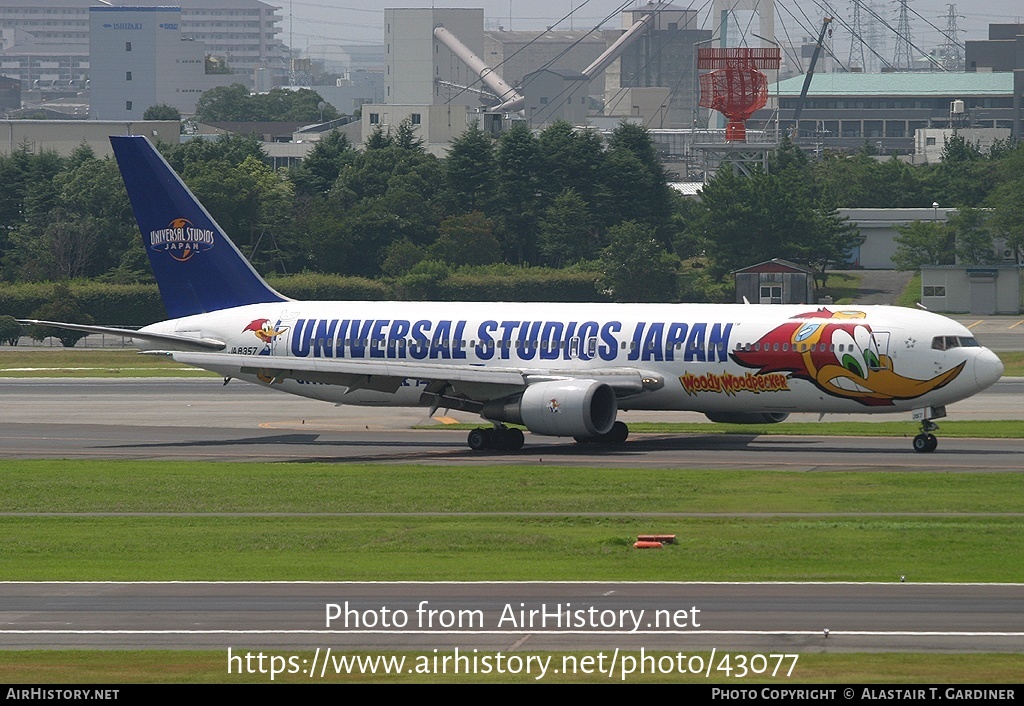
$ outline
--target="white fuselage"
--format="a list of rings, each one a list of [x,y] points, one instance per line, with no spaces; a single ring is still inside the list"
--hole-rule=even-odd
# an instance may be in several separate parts
[[[288,302],[251,305],[162,322],[143,330],[217,339],[227,344],[223,352],[283,366],[287,359],[368,360],[437,366],[476,366],[586,379],[589,371],[637,370],[660,377],[665,384],[619,399],[619,409],[686,410],[705,412],[896,412],[950,404],[988,387],[1001,375],[1002,365],[992,352],[978,345],[965,327],[950,319],[924,311],[894,307],[674,304],[580,304],[417,302]],[[343,404],[413,406],[421,404],[425,383],[410,375],[394,393],[311,382],[298,377],[270,384],[231,365],[203,365],[223,375],[237,377],[302,396]],[[168,347],[139,343],[148,349]],[[472,384],[462,390],[472,396]]]

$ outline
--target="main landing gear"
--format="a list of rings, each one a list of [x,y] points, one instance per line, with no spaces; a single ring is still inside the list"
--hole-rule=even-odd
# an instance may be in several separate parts
[[[575,441],[580,444],[594,443],[612,445],[619,445],[626,441],[629,432],[628,427],[624,422],[616,421],[608,432],[601,435],[590,437],[584,437],[580,436],[574,437]]]
[[[926,453],[934,451],[937,447],[937,437],[932,433],[940,427],[932,420],[946,417],[945,406],[937,406],[914,411],[913,418],[920,422],[920,433],[913,438],[913,447],[916,452]]]
[[[469,432],[467,442],[470,448],[475,451],[493,450],[514,451],[521,449],[525,440],[523,432],[517,428],[510,428],[503,425],[496,425],[492,428],[477,428]]]

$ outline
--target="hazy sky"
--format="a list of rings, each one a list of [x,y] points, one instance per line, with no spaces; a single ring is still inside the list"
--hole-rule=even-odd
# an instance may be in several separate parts
[[[573,14],[558,25],[557,29],[590,29],[610,15],[614,17],[603,26],[611,29],[622,25],[617,12],[622,0],[437,0],[265,0],[282,8],[283,24],[283,40],[300,50],[314,44],[382,43],[383,7],[484,7],[485,27],[489,29],[538,30],[554,24],[565,15]],[[779,37],[815,34],[825,13],[837,15],[833,39],[837,56],[844,60],[849,51],[850,35],[839,20],[851,18],[851,0],[777,0],[776,32]],[[1024,21],[1024,4],[1019,0],[973,0],[956,4],[959,26],[963,31],[959,40],[987,38],[988,23]],[[938,28],[945,29],[949,3],[939,0],[911,0],[909,7],[912,42],[926,51],[942,42]],[[889,0],[869,0],[894,28],[897,24],[897,4]],[[676,4],[698,10],[704,26],[710,28],[710,2],[676,0]],[[894,48],[894,36],[891,32],[887,42],[889,56]],[[645,4],[633,1],[629,7]]]

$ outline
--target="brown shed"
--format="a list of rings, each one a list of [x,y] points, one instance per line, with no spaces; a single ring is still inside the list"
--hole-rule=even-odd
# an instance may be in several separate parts
[[[751,303],[772,304],[806,304],[815,302],[815,288],[813,272],[794,263],[778,258],[733,271],[736,285],[736,303],[742,303],[745,299]]]

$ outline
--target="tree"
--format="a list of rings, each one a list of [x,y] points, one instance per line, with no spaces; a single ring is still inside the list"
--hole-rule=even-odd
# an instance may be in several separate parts
[[[843,153],[826,152],[822,159],[814,163],[811,168],[817,201],[821,207],[830,211],[837,208],[865,207],[869,205],[870,182],[878,168],[877,163],[871,156],[861,152],[851,157]]]
[[[308,155],[297,165],[290,170],[289,177],[294,185],[296,193],[303,196],[320,195],[326,194],[334,183],[343,167],[353,163],[356,158],[356,152],[346,136],[338,130],[333,130],[318,141]]]
[[[730,170],[720,170],[714,179],[705,186],[694,226],[700,227],[707,255],[711,258],[711,274],[716,278],[736,269],[775,258],[803,261],[807,254],[807,246],[815,238],[820,221],[812,203],[805,195],[790,188],[780,175],[760,172],[748,177],[734,175]]]
[[[758,171],[748,177],[735,175],[729,170],[720,170],[704,188],[700,202],[693,207],[690,242],[700,239],[711,262],[710,271],[714,280],[733,270],[775,258],[782,258],[806,265],[817,271],[817,278],[824,280],[826,268],[842,262],[858,236],[857,230],[834,212],[831,198],[815,202],[815,184],[804,155],[785,142],[770,160],[768,173]]]
[[[267,156],[259,139],[253,135],[246,136],[229,134],[224,134],[211,141],[202,139],[188,139],[176,146],[160,145],[161,151],[174,170],[180,175],[184,174],[190,165],[215,161],[223,161],[235,167],[250,157],[265,160]]]
[[[898,234],[895,239],[897,247],[891,259],[898,271],[919,270],[922,265],[945,265],[954,263],[954,248],[952,232],[943,224],[917,220],[910,224],[897,226]]]
[[[612,225],[628,220],[636,220],[656,227],[660,241],[670,243],[672,231],[673,198],[667,175],[659,160],[650,134],[644,127],[630,123],[621,122],[609,137],[604,169],[603,192],[611,196],[609,203],[617,204],[622,208],[611,214],[606,223]]]
[[[538,248],[544,265],[559,268],[584,260],[590,260],[596,257],[603,245],[595,227],[587,204],[574,189],[565,189],[543,213],[539,221]]]
[[[32,313],[31,318],[40,320],[91,325],[95,322],[93,318],[84,312],[79,301],[71,292],[67,284],[59,282],[53,289],[50,302],[38,308]],[[67,348],[71,348],[82,338],[89,335],[85,332],[66,329],[59,329],[38,325],[34,325],[29,328],[29,333],[33,340],[42,341],[49,337],[55,337]]]
[[[925,172],[929,177],[934,200],[949,207],[979,206],[995,185],[995,172],[989,159],[976,146],[969,143],[960,135],[955,132],[944,143],[941,162]]]
[[[589,131],[577,131],[568,122],[558,121],[541,132],[538,138],[539,150],[545,177],[541,184],[542,190],[552,198],[568,188],[573,188],[589,203],[594,202],[595,188],[600,182],[600,176],[605,159],[602,141],[598,135]]]
[[[815,222],[811,239],[800,248],[800,260],[814,271],[815,278],[821,287],[825,286],[828,269],[842,266],[847,262],[851,250],[860,238],[859,228],[849,222],[848,218],[839,216],[836,212],[826,212],[817,209],[814,213]]]
[[[494,224],[477,210],[469,213],[452,216],[442,221],[439,227],[440,235],[428,251],[429,257],[454,265],[481,265],[492,264],[501,260],[500,245],[493,234]]]
[[[453,210],[465,213],[474,211],[491,212],[495,193],[495,165],[493,139],[480,128],[478,121],[473,121],[465,132],[452,142],[449,152],[443,163],[447,197]]]
[[[397,277],[407,274],[411,269],[426,258],[424,250],[415,244],[406,237],[394,242],[387,248],[381,270],[386,276]]]
[[[88,261],[80,274],[86,276],[98,276],[119,264],[126,252],[134,247],[139,238],[132,211],[120,173],[114,160],[90,158],[71,168],[61,172],[54,180],[58,190],[58,210],[66,213],[72,227],[80,226],[84,232],[92,228],[95,232],[95,243]]]
[[[178,109],[166,104],[156,104],[146,109],[143,116],[144,120],[166,120],[181,121],[181,114]]]
[[[16,346],[20,337],[23,332],[23,327],[11,316],[3,314],[0,318],[0,343],[5,342],[11,346]]]
[[[1000,258],[995,251],[992,233],[987,224],[988,218],[988,212],[976,208],[964,207],[949,217],[947,228],[951,231],[955,245],[956,260],[959,264],[974,265],[990,264],[998,262]]]
[[[656,239],[652,228],[631,221],[609,229],[610,244],[602,252],[600,259],[603,286],[612,292],[614,299],[621,302],[642,302],[675,301],[677,294],[677,277],[678,259],[663,249]]]
[[[1024,176],[1015,180],[1002,183],[994,192],[989,199],[989,204],[994,208],[989,223],[994,233],[1004,241],[1007,247],[1013,249],[1018,258],[1024,253]]]
[[[219,86],[204,92],[197,101],[195,119],[202,122],[233,121],[248,121],[255,120],[254,105],[249,100],[249,91],[244,85],[237,83],[226,86]]]
[[[417,135],[417,130],[413,124],[411,118],[406,117],[400,122],[395,132],[394,139],[395,146],[407,150],[422,151],[424,147],[425,141]]]
[[[291,184],[276,174],[259,159],[250,156],[235,167],[223,161],[190,164],[183,174],[185,181],[246,256],[260,269],[270,269],[281,265],[285,257],[281,247],[287,243],[290,220],[289,214],[292,198]]]
[[[505,256],[508,261],[518,264],[533,261],[537,223],[542,208],[540,204],[543,179],[543,167],[538,140],[523,123],[518,122],[499,139],[496,156],[497,174],[497,211],[502,224],[500,235]]]
[[[248,89],[240,83],[211,89],[203,93],[196,105],[196,119],[203,122],[262,121],[308,122],[313,123],[323,120],[332,120],[339,117],[337,110],[328,103],[322,109],[318,106],[325,101],[319,94],[309,89],[293,91],[275,88],[265,94],[250,95]]]

